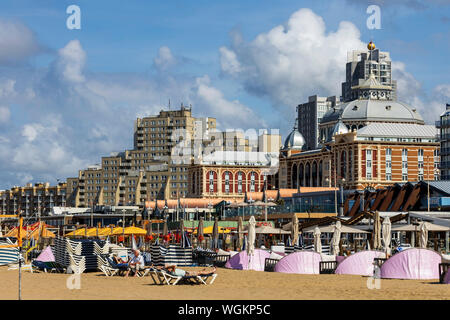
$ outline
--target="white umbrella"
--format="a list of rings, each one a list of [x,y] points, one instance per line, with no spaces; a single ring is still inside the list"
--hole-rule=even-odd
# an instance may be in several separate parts
[[[391,223],[389,217],[385,217],[382,224],[382,239],[384,248],[387,255],[390,255],[391,251],[390,245],[391,241]]]
[[[250,257],[251,256],[254,254],[256,235],[256,231],[255,233],[256,225],[256,221],[254,217],[255,216],[251,216],[249,220],[248,236],[247,241],[247,253]]]
[[[293,244],[294,246],[298,244],[299,232],[299,226],[298,219],[295,213],[293,213],[292,220],[292,238]]]
[[[314,250],[319,253],[323,252],[322,251],[321,236],[321,234],[320,230],[317,225],[316,228],[314,230]]]
[[[373,218],[374,222],[373,231],[373,249],[380,249],[381,245],[381,227],[380,216],[378,211],[377,210],[374,214]]]
[[[425,222],[421,222],[419,229],[420,229],[419,247],[422,248],[427,248],[428,236],[428,230],[427,226]]]
[[[133,250],[137,250],[138,248],[138,247],[135,240],[134,235],[132,235],[132,248]]]
[[[334,227],[334,230],[332,240],[332,254],[334,255],[338,255],[339,253],[339,245],[341,234],[341,222],[339,221],[337,221]]]

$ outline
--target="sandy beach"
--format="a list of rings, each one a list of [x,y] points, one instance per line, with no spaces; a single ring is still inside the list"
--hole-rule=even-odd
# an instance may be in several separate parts
[[[367,278],[362,276],[342,275],[303,275],[233,270],[218,268],[218,276],[212,285],[186,285],[168,286],[154,285],[151,277],[138,278],[106,277],[101,273],[82,273],[81,278],[81,288],[70,290],[65,286],[69,275],[65,274],[54,274],[22,272],[22,299],[40,299],[49,300],[110,299],[117,300],[132,299],[169,300],[173,299],[190,300],[211,300],[215,299],[236,300],[244,299],[257,300],[267,299],[276,300],[331,299],[345,300],[362,299],[376,300],[381,299],[429,299],[450,300],[450,285],[439,284],[437,280],[381,280],[381,289],[367,289]],[[0,293],[0,299],[17,299],[18,293],[18,271],[0,267],[0,281],[2,289]],[[197,268],[184,268],[189,271]]]

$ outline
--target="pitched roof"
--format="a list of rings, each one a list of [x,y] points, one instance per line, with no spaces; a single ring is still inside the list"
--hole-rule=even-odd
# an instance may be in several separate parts
[[[417,138],[436,138],[437,130],[434,125],[402,124],[404,123],[372,123],[362,128],[357,131],[357,136],[384,137],[397,137],[406,138],[410,137]]]

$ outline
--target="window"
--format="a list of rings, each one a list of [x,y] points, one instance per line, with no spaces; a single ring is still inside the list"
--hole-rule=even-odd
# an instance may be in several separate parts
[[[408,179],[408,175],[406,174],[402,174],[402,180],[407,181]]]
[[[214,173],[215,172],[211,171],[209,173],[209,192],[214,192]]]
[[[391,173],[386,173],[386,180],[391,181],[389,180],[393,180],[392,179]]]
[[[228,172],[225,172],[225,193],[229,193],[230,191],[230,172],[226,171]]]
[[[242,172],[238,172],[238,193],[242,193],[242,180],[243,174]]]

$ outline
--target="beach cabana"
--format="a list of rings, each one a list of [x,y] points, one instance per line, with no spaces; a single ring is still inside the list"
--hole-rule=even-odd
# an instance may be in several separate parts
[[[275,267],[274,271],[284,273],[307,274],[319,274],[319,265],[321,261],[321,256],[319,253],[311,251],[300,251],[298,252],[292,253],[279,260]]]
[[[224,267],[237,270],[247,270],[264,271],[265,259],[270,257],[270,253],[267,251],[259,249],[254,249],[253,254],[250,260],[246,250],[242,251],[238,254],[236,254],[228,260]]]
[[[373,263],[375,258],[385,258],[385,253],[380,251],[370,250],[357,252],[351,255],[346,258],[339,263],[335,271],[336,274],[348,274],[353,275],[372,276],[374,271],[374,267]]]
[[[439,264],[442,260],[442,257],[436,252],[432,250],[420,248],[410,248],[395,254],[385,262],[381,267],[381,278],[404,279],[418,279],[422,280],[433,279],[439,279]]]

